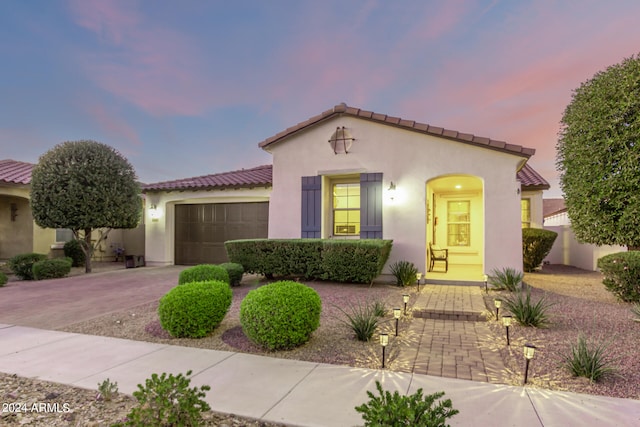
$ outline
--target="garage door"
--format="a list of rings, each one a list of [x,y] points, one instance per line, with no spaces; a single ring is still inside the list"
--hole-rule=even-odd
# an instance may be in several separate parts
[[[175,214],[175,263],[179,265],[193,265],[207,263],[221,263],[229,261],[223,243],[228,240],[254,238],[268,238],[268,202],[257,202],[255,203],[231,203],[176,205]]]

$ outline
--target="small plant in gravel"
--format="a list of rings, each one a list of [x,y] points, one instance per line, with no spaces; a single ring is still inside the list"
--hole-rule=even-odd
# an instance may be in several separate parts
[[[569,352],[563,355],[563,360],[564,364],[571,372],[575,376],[588,378],[591,382],[596,382],[606,375],[615,372],[616,368],[612,366],[608,351],[611,341],[592,342],[588,341],[584,334],[580,333],[575,343],[571,343]]]
[[[419,272],[415,265],[411,262],[402,260],[403,261],[398,261],[390,265],[390,269],[391,273],[395,276],[396,280],[396,284],[400,286],[408,286],[416,282],[416,274]]]
[[[634,318],[636,321],[640,321],[640,303],[637,303],[633,305],[630,310],[634,316]]]
[[[500,290],[506,289],[510,292],[515,292],[522,288],[523,273],[515,270],[515,269],[508,267],[509,268],[497,269],[493,269],[488,277],[489,284],[495,289]]]
[[[140,383],[137,391],[132,392],[138,403],[127,416],[126,422],[119,425],[132,426],[199,426],[202,422],[202,413],[211,409],[205,400],[206,392],[211,389],[207,384],[200,387],[189,388],[192,370],[188,370],[185,376],[181,374],[176,375],[163,373],[159,376],[154,373],[151,378],[146,380],[144,388]]]
[[[379,321],[379,316],[374,304],[360,302],[355,304],[350,304],[346,310],[337,306],[335,307],[342,313],[346,319],[339,319],[344,323],[350,327],[359,341],[369,341],[375,332]]]
[[[377,317],[383,317],[385,316],[387,312],[387,308],[385,302],[380,300],[374,300],[371,304],[374,312]]]
[[[6,274],[5,273],[0,271],[0,287],[2,287],[8,282],[8,278]]]
[[[182,270],[179,276],[178,284],[182,285],[182,284],[194,282],[213,281],[223,281],[230,285],[230,278],[226,269],[220,266],[211,264],[201,264]]]
[[[541,328],[548,326],[550,322],[549,315],[549,310],[553,305],[544,295],[536,302],[532,302],[530,290],[517,292],[503,299],[503,307],[510,311],[516,321],[521,325]]]
[[[98,383],[98,393],[97,400],[111,401],[114,396],[118,394],[118,387],[117,382],[111,382],[108,377],[107,379],[100,383]]]
[[[438,392],[424,396],[422,388],[418,389],[415,394],[404,396],[397,391],[392,394],[388,391],[384,391],[379,381],[376,381],[376,386],[379,396],[375,396],[372,392],[366,391],[370,400],[366,403],[356,407],[355,410],[361,414],[365,422],[365,427],[382,426],[444,427],[448,427],[447,420],[459,413],[458,409],[453,409],[451,399],[440,400],[434,407],[435,402],[444,396],[445,392]]]
[[[290,349],[302,345],[310,339],[311,335],[319,326],[322,303],[318,293],[312,288],[297,282],[289,281],[280,281],[263,286],[248,293],[241,303],[240,310],[240,322],[244,333],[253,342],[269,350]]]
[[[214,330],[224,318],[231,305],[233,295],[230,286],[226,281],[210,281],[186,283],[175,287],[161,298],[158,308],[159,319],[162,327],[174,337],[179,338],[202,338]]]

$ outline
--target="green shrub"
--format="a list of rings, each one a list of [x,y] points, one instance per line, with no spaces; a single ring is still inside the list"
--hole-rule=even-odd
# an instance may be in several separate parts
[[[396,280],[396,284],[400,286],[407,286],[415,283],[417,279],[416,274],[419,272],[415,265],[411,262],[402,260],[404,261],[398,261],[390,265],[390,269],[391,273],[395,276]]]
[[[402,396],[397,390],[392,394],[388,391],[384,391],[379,381],[375,381],[379,396],[374,396],[373,392],[367,391],[369,402],[356,407],[356,411],[362,414],[366,426],[395,426],[430,427],[447,427],[446,420],[460,412],[452,407],[452,403],[450,399],[439,401],[435,407],[435,402],[444,396],[445,392],[438,392],[424,396],[421,387],[414,395]]]
[[[558,233],[548,230],[533,228],[523,228],[522,231],[523,258],[524,272],[531,272],[540,266],[543,260],[549,253],[557,236]]]
[[[218,326],[226,314],[232,302],[232,292],[228,283],[221,281],[206,281],[186,283],[175,287],[162,297],[159,304],[158,311],[161,326],[174,337],[200,338],[206,336]]]
[[[505,289],[511,292],[515,292],[522,287],[523,273],[511,268],[503,268],[502,270],[494,269],[492,271],[488,278],[489,283],[496,289],[500,290]]]
[[[640,251],[630,251],[611,254],[603,257],[598,260],[598,267],[604,276],[603,283],[607,289],[622,301],[631,302],[640,302]]]
[[[371,304],[372,308],[374,312],[377,317],[383,317],[386,315],[387,309],[386,305],[384,301],[376,300],[374,300]]]
[[[230,281],[230,286],[235,286],[239,285],[242,279],[244,273],[244,269],[241,264],[228,262],[229,263],[224,263],[218,265],[227,271]]]
[[[114,396],[118,394],[118,387],[117,382],[111,382],[108,378],[101,383],[98,383],[98,388],[99,396],[105,401],[111,401]]]
[[[163,373],[159,376],[154,373],[151,378],[146,380],[144,387],[138,383],[138,390],[132,393],[139,403],[130,412],[124,425],[133,426],[158,426],[162,427],[177,426],[198,426],[203,422],[202,413],[211,409],[205,400],[206,392],[211,389],[207,384],[200,387],[189,388],[191,371],[190,369],[185,376],[181,374],[176,375]]]
[[[33,253],[27,253],[25,254],[19,254],[8,260],[8,265],[12,272],[18,277],[23,280],[33,280],[33,275],[32,268],[34,263],[47,259],[47,256],[43,254]]]
[[[257,344],[270,350],[291,349],[308,341],[319,325],[321,306],[321,299],[315,290],[298,282],[288,281],[278,281],[249,292],[241,303],[240,312],[240,321],[245,335]]]
[[[4,272],[0,272],[0,287],[2,287],[8,282],[8,278],[6,274]]]
[[[321,279],[342,282],[369,283],[380,274],[388,258],[392,244],[392,240],[371,239],[349,240],[321,239],[253,239],[249,240],[237,240],[224,242],[229,259],[233,262],[241,264],[246,272],[261,274],[268,276],[296,276],[308,279]]]
[[[71,270],[72,260],[69,258],[56,258],[54,259],[47,259],[40,261],[34,263],[32,267],[32,275],[34,280],[43,280],[64,277],[68,275]]]
[[[578,336],[577,341],[571,344],[569,352],[563,355],[563,360],[565,365],[571,372],[575,376],[588,378],[591,382],[596,382],[604,376],[615,371],[615,368],[611,364],[611,360],[607,353],[611,342],[589,342],[582,332]]]
[[[337,306],[335,307],[342,312],[346,319],[339,319],[345,324],[350,327],[359,341],[369,341],[375,332],[378,324],[379,318],[375,305],[367,303],[350,304],[347,310]]]
[[[511,296],[503,299],[503,306],[512,313],[513,317],[521,326],[541,327],[546,327],[550,322],[548,311],[553,304],[549,302],[544,295],[535,303],[531,301],[530,290],[518,292]]]
[[[207,264],[201,264],[183,270],[180,274],[178,284],[182,284],[194,282],[212,281],[222,281],[228,284],[231,282],[227,270],[217,265]]]
[[[68,257],[72,259],[72,267],[81,267],[85,265],[85,261],[86,257],[84,252],[82,249],[81,244],[77,239],[72,239],[64,244],[63,248],[65,257]]]

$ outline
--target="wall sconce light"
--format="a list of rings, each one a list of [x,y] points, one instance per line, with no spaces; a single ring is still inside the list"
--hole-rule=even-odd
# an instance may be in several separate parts
[[[417,284],[418,292],[420,292],[420,282],[422,277],[422,273],[418,272],[419,273],[416,273]]]
[[[388,190],[390,200],[393,201],[395,197],[396,188],[396,184],[392,181],[391,180]]]
[[[407,303],[409,302],[410,296],[407,294],[403,294],[404,310],[404,315],[406,315],[407,311]]]
[[[399,319],[401,315],[401,309],[399,308],[395,308],[393,309],[393,313],[395,320],[395,336],[398,336],[398,329]]]
[[[494,305],[496,309],[496,321],[500,320],[499,319],[499,310],[501,306],[502,301],[499,299],[494,299]]]
[[[10,206],[10,217],[12,222],[15,222],[18,215],[17,213],[18,209],[17,204],[15,203],[11,203]]]
[[[386,368],[385,367],[385,351],[387,344],[388,346],[389,339],[388,334],[384,333],[379,334],[380,344],[382,347],[382,369]]]
[[[524,380],[523,384],[527,384],[528,374],[529,364],[531,359],[533,358],[535,353],[536,347],[532,345],[527,343],[524,347],[525,367]]]
[[[151,204],[149,208],[149,215],[153,222],[154,220],[154,222],[158,221],[161,215],[160,208],[159,210],[155,204]]]
[[[509,328],[512,322],[512,316],[510,315],[503,315],[502,318],[503,325],[505,326],[506,330],[506,337],[508,347],[510,345]]]

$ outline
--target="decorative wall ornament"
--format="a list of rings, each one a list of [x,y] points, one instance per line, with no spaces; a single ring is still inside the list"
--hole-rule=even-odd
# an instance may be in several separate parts
[[[335,132],[333,133],[328,141],[332,148],[335,154],[348,154],[348,150],[351,148],[353,140],[355,141],[349,130],[343,126],[341,127],[337,127]]]

